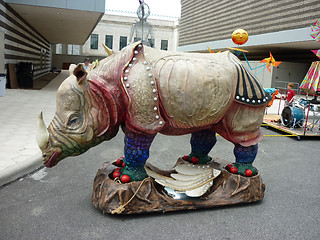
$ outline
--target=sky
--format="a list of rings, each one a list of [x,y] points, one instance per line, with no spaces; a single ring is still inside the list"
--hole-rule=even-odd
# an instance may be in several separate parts
[[[179,18],[180,17],[181,7],[180,0],[144,0],[144,1],[149,7],[151,12],[151,16],[149,17],[167,16],[175,18]],[[130,12],[132,12],[136,17],[136,12],[139,6],[139,0],[106,0],[105,5],[107,12],[109,12],[108,10],[112,10],[111,12],[113,13],[117,13],[117,11]]]

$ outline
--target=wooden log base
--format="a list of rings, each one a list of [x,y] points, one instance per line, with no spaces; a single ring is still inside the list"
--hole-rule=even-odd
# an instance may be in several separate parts
[[[112,174],[116,167],[113,163],[105,162],[98,171],[94,180],[92,200],[93,205],[104,213],[115,214],[132,214],[156,212],[162,212],[197,209],[254,202],[261,200],[264,198],[265,184],[263,183],[259,171],[256,176],[250,177],[245,177],[228,172],[225,168],[227,164],[218,158],[209,163],[210,166],[221,171],[220,175],[215,179],[213,184],[206,194],[197,198],[184,197],[183,199],[175,199],[173,195],[162,186],[156,182],[151,177],[147,178],[142,181],[137,181],[123,184],[112,179]],[[163,171],[148,163],[146,166],[158,173],[165,176],[169,176],[174,170]],[[181,161],[186,162],[179,157],[177,164]]]

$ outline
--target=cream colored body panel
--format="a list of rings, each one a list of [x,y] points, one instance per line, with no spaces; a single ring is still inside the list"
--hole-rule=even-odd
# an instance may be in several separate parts
[[[146,60],[152,64],[154,75],[159,87],[159,94],[167,119],[173,127],[184,128],[199,127],[213,124],[219,121],[224,115],[233,100],[236,86],[237,75],[235,67],[228,58],[229,52],[214,54],[197,54],[160,52],[156,50],[145,47],[144,53]]]

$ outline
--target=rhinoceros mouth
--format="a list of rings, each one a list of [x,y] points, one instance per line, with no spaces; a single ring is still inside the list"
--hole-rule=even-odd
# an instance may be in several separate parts
[[[49,160],[45,163],[45,166],[48,168],[50,168],[56,165],[57,163],[57,158],[59,154],[59,153],[55,151],[51,156]]]

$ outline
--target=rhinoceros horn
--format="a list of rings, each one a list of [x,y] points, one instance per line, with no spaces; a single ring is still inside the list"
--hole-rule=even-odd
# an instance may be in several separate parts
[[[44,122],[43,117],[42,111],[41,111],[38,117],[36,133],[36,140],[39,147],[42,151],[45,149],[48,143],[49,139],[49,133],[46,127]]]
[[[113,53],[111,49],[109,49],[106,45],[102,43],[103,46],[108,55],[109,56],[113,54],[111,53]]]

